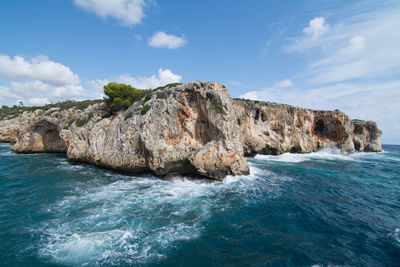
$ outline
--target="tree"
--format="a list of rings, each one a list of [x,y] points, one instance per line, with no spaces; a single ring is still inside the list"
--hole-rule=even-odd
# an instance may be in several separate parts
[[[104,86],[104,92],[106,96],[105,99],[106,104],[112,109],[110,110],[116,111],[128,108],[130,106],[134,103],[140,100],[147,95],[151,94],[154,90],[143,90],[137,89],[129,85],[124,84],[120,83],[110,83]]]

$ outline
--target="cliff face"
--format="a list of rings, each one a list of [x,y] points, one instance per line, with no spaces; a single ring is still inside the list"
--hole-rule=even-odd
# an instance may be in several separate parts
[[[17,140],[12,149],[17,152],[55,152],[66,151],[68,159],[87,162],[106,167],[131,172],[152,171],[159,175],[176,172],[187,174],[196,174],[216,179],[221,179],[228,175],[248,174],[249,170],[243,155],[243,137],[236,121],[235,111],[227,89],[218,83],[192,82],[172,88],[165,88],[159,92],[155,92],[149,100],[142,100],[132,105],[125,111],[111,117],[105,110],[104,104],[93,105],[82,111],[75,109],[60,111],[56,109],[51,109],[45,112],[24,113],[21,117],[19,122],[20,128]]]
[[[381,133],[378,129],[375,122],[366,122],[357,120],[353,121],[345,114],[340,111],[320,111],[300,108],[288,105],[274,103],[239,100],[234,100],[233,104],[236,111],[237,121],[241,128],[244,139],[244,151],[246,155],[265,154],[281,154],[286,152],[299,153],[309,153],[325,147],[339,147],[343,152],[360,151],[381,151],[380,137]]]
[[[14,143],[17,141],[18,135],[19,118],[18,117],[13,119],[8,120],[4,120],[0,121],[0,142],[5,142]]]
[[[135,103],[126,110],[113,115],[109,113],[104,103],[91,105],[83,110],[75,108],[63,110],[52,108],[46,111],[24,112],[19,118],[0,122],[0,141],[16,143],[11,148],[18,153],[44,152],[65,152],[69,159],[80,161],[132,173],[151,171],[159,175],[171,173],[195,174],[221,180],[227,175],[249,174],[249,170],[244,155],[267,154],[278,154],[286,152],[305,153],[315,151],[320,148],[335,146],[345,152],[354,151],[381,151],[380,132],[374,122],[353,121],[341,111],[315,111],[281,104],[238,100],[231,100],[228,90],[219,83],[192,82],[172,87],[166,87],[153,93],[151,97]]]

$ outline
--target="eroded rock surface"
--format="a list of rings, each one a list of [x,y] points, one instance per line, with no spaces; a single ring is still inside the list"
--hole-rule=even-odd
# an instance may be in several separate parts
[[[343,152],[360,151],[381,151],[380,137],[381,133],[374,122],[366,122],[357,120],[353,121],[344,113],[340,111],[323,111],[300,108],[288,105],[274,103],[239,100],[234,100],[234,106],[236,111],[237,121],[241,128],[244,139],[244,151],[246,155],[265,154],[281,154],[286,152],[299,153],[309,153],[325,147],[339,147]]]
[[[173,87],[167,87],[155,92],[151,96],[133,104],[129,108],[114,115],[110,114],[104,103],[91,105],[84,110],[73,108],[65,110],[54,108],[45,111],[25,112],[17,119],[0,122],[0,141],[15,142],[11,149],[20,153],[43,152],[65,152],[69,159],[86,162],[105,167],[134,173],[151,171],[159,175],[175,173],[200,175],[220,180],[229,175],[249,174],[249,170],[244,155],[267,154],[280,154],[285,152],[306,153],[318,150],[319,148],[335,146],[345,152],[354,151],[381,151],[380,132],[374,122],[353,121],[341,111],[317,111],[273,103],[238,100],[231,100],[228,89],[216,82],[190,82]]]
[[[16,142],[18,137],[19,121],[19,117],[16,118],[8,120],[1,120],[0,123],[0,142],[5,142],[14,143]]]
[[[192,82],[172,88],[165,88],[159,92],[155,92],[147,102],[141,101],[134,104],[125,111],[113,116],[107,117],[102,104],[91,106],[86,111],[81,111],[73,109],[60,112],[56,110],[45,114],[41,111],[31,114],[25,114],[20,132],[16,144],[11,148],[18,152],[54,152],[65,151],[69,159],[87,162],[106,167],[134,173],[145,171],[152,171],[159,175],[171,173],[196,174],[216,179],[221,179],[228,175],[248,174],[249,170],[243,154],[243,137],[239,126],[236,121],[236,116],[228,90],[219,83]],[[78,120],[89,120],[82,126],[78,126]],[[148,112],[143,108],[149,106]]]

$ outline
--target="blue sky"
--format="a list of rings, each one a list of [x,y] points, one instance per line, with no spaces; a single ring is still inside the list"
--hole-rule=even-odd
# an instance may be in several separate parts
[[[1,1],[0,10],[0,104],[12,105],[22,100],[27,105],[36,105],[68,99],[85,99],[102,97],[102,85],[111,81],[128,83],[140,88],[149,88],[172,82],[184,82],[194,80],[219,81],[230,89],[231,96],[285,103],[313,109],[339,109],[345,112],[352,118],[377,121],[383,131],[382,142],[400,144],[400,1],[392,1],[228,1],[104,0],[20,0],[16,1]]]

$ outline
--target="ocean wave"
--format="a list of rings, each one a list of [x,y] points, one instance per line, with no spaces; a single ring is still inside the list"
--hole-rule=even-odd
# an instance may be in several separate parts
[[[325,148],[315,152],[302,154],[294,153],[285,153],[277,156],[273,155],[256,155],[255,159],[268,161],[283,162],[294,163],[298,163],[306,161],[316,160],[335,161],[339,160],[342,161],[360,161],[364,159],[369,157],[380,156],[385,153],[375,153],[355,152],[347,154],[343,154],[340,149],[334,148]]]
[[[279,196],[279,185],[289,179],[279,177],[273,173],[258,168],[250,163],[250,176],[229,176],[223,182],[184,178],[164,181],[152,176],[134,178],[110,172],[103,173],[105,178],[112,175],[119,180],[103,185],[101,177],[95,178],[91,185],[81,182],[77,182],[67,195],[59,201],[42,208],[44,212],[55,218],[39,228],[42,233],[42,245],[39,255],[54,263],[68,265],[80,265],[111,264],[120,261],[124,264],[128,263],[146,263],[159,260],[167,256],[170,250],[186,241],[199,238],[203,232],[207,220],[212,216],[213,210],[218,210],[237,208],[238,202],[230,202],[230,199],[242,199],[241,205],[245,206],[265,198],[267,192],[271,198]],[[221,202],[225,203],[222,209]]]
[[[119,260],[126,262],[146,262],[164,257],[169,249],[177,242],[196,238],[201,234],[203,220],[209,217],[209,206],[200,197],[204,196],[203,189],[204,185],[188,181],[184,182],[175,181],[171,182],[165,182],[158,179],[138,178],[130,181],[121,180],[95,189],[77,191],[78,195],[68,196],[47,210],[53,213],[57,218],[46,225],[42,226],[44,245],[40,251],[40,255],[58,264],[75,265],[81,265],[97,263],[102,264],[112,263]]]
[[[10,143],[0,143],[0,148],[7,148],[11,146]]]
[[[389,234],[390,240],[391,238],[393,242],[398,246],[400,246],[400,228],[396,228],[393,232]]]

